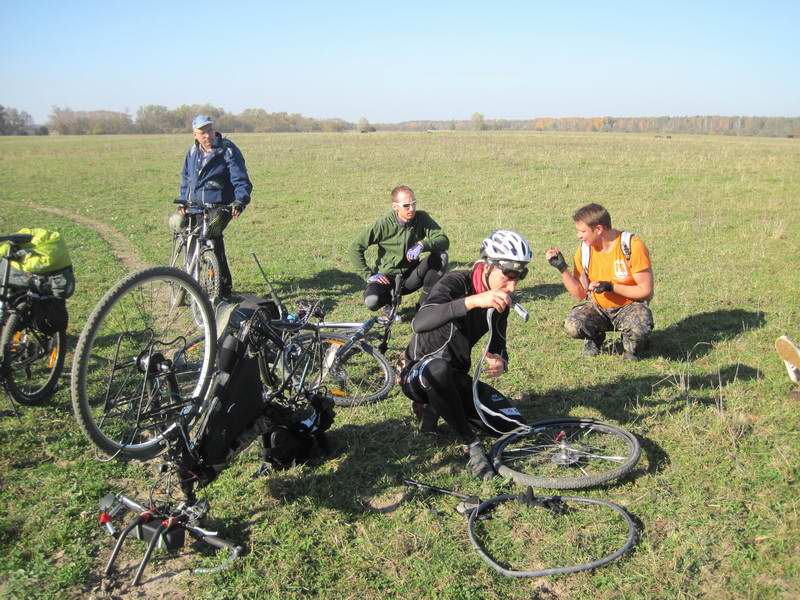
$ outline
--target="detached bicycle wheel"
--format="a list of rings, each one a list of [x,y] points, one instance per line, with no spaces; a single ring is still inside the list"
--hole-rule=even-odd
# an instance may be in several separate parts
[[[320,333],[321,373],[317,374],[315,381],[317,387],[324,386],[336,405],[344,407],[377,402],[385,398],[393,386],[395,376],[387,359],[365,341],[357,342],[345,355],[337,357],[337,353],[348,341],[348,337],[338,334]]]
[[[637,463],[641,455],[641,447],[635,436],[621,428],[588,419],[563,418],[533,423],[527,428],[521,428],[503,435],[496,441],[491,450],[491,459],[498,473],[523,485],[553,489],[577,489],[596,486],[623,476],[630,472]]]
[[[7,391],[15,401],[25,405],[37,405],[51,397],[55,390],[62,371],[66,353],[65,342],[67,333],[63,331],[48,335],[37,330],[32,323],[27,323],[16,314],[11,314],[0,336],[0,345],[4,351],[3,368]]]
[[[595,569],[618,559],[635,545],[638,538],[638,530],[632,518],[623,507],[611,502],[592,498],[551,496],[535,497],[530,489],[527,494],[499,496],[483,502],[469,514],[468,533],[469,539],[483,560],[493,569],[504,576],[520,578],[566,574]]]
[[[180,418],[189,424],[194,418],[211,380],[216,349],[216,330],[213,311],[206,295],[194,279],[179,269],[168,267],[154,267],[135,272],[117,283],[100,301],[87,321],[77,344],[72,370],[72,404],[77,421],[90,440],[104,452],[125,458],[145,459],[156,455],[163,448],[165,432]],[[175,302],[176,295],[184,297],[186,302]]]

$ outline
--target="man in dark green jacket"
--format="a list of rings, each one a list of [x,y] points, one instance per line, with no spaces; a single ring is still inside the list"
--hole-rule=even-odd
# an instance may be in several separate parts
[[[402,185],[392,190],[392,211],[380,219],[369,229],[363,232],[352,244],[350,250],[351,261],[368,283],[363,298],[369,310],[376,310],[390,303],[396,277],[402,274],[403,282],[400,292],[402,296],[422,288],[421,305],[429,291],[444,273],[447,268],[449,241],[439,225],[425,212],[416,210],[416,199],[414,193],[409,187]],[[370,245],[378,245],[378,253],[376,264],[373,269],[366,263],[365,252]],[[421,255],[427,251],[427,258]]]

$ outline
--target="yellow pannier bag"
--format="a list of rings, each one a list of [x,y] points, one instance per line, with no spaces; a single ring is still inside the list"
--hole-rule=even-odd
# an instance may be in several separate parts
[[[21,228],[18,233],[32,235],[33,237],[30,243],[20,246],[28,252],[23,258],[11,261],[12,267],[34,274],[44,274],[64,269],[72,265],[71,259],[66,244],[58,232],[39,228]],[[0,244],[0,256],[4,256],[8,250],[8,243]]]

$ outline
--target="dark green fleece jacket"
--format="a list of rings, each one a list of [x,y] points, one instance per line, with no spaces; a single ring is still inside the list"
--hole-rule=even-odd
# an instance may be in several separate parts
[[[417,211],[413,220],[403,225],[398,220],[395,211],[391,210],[370,228],[362,233],[351,245],[349,255],[352,263],[365,280],[377,273],[396,275],[408,269],[412,265],[405,259],[406,252],[418,242],[423,243],[423,252],[446,251],[449,247],[449,240],[440,227],[425,211]],[[375,268],[370,268],[365,259],[365,252],[370,245],[378,245],[378,253]]]

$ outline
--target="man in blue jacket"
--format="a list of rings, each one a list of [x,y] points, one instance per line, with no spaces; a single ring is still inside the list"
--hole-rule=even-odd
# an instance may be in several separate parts
[[[184,227],[204,208],[212,209],[208,217],[207,230],[208,238],[214,240],[214,252],[220,263],[221,288],[219,292],[220,299],[230,297],[232,280],[225,252],[223,232],[231,219],[238,217],[249,203],[252,189],[242,153],[235,144],[214,130],[212,119],[208,115],[196,115],[192,123],[194,143],[187,152],[181,176],[181,183],[178,201],[180,205],[177,212],[170,219],[170,224],[174,232]]]

